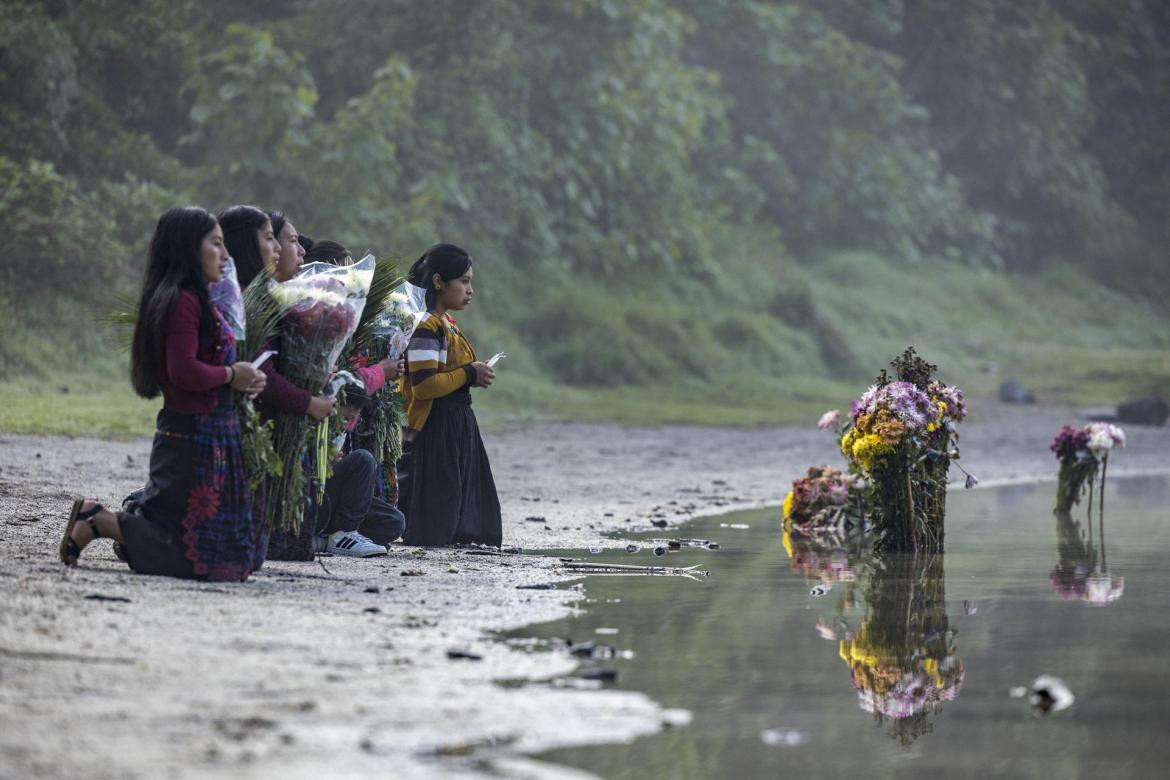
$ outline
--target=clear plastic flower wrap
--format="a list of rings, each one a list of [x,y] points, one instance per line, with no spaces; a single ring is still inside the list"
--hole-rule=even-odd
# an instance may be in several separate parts
[[[373,256],[369,255],[351,266],[337,266],[327,263],[311,263],[303,267],[296,277],[286,282],[270,282],[271,293],[278,305],[282,320],[282,374],[292,382],[314,394],[320,393],[333,370],[337,360],[359,321],[372,280],[375,264]]]
[[[244,300],[233,259],[229,258],[221,280],[208,285],[209,298],[219,311],[231,329],[235,340],[241,346],[246,343],[246,318]],[[250,359],[252,356],[240,356],[241,359]]]
[[[322,392],[346,344],[356,329],[366,302],[375,268],[374,256],[368,255],[352,266],[336,266],[326,263],[312,263],[303,267],[296,277],[285,282],[269,282],[269,289],[281,315],[279,370],[285,379],[316,396]],[[317,424],[315,437],[311,436],[312,422],[306,415],[281,414],[277,416],[274,434],[275,448],[282,465],[282,475],[271,482],[266,508],[268,522],[274,529],[300,533],[307,487],[302,461],[311,437],[318,443],[328,423]],[[327,475],[315,472],[319,489]]]
[[[396,360],[403,355],[416,327],[427,315],[424,289],[407,282],[394,290],[386,307],[375,319],[373,327],[374,349],[379,360],[385,358]]]

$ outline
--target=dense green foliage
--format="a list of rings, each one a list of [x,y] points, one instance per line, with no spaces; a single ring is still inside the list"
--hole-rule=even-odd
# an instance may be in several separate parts
[[[1013,279],[1044,273],[1095,281],[1138,298],[1131,306],[1165,320],[1170,157],[1162,153],[1170,126],[1170,9],[1156,0],[968,0],[812,0],[785,2],[734,0],[434,0],[307,0],[236,3],[225,0],[13,0],[0,7],[0,211],[10,240],[0,259],[0,302],[7,307],[49,293],[88,304],[134,289],[150,229],[163,208],[189,200],[217,209],[242,201],[285,211],[308,236],[340,240],[354,251],[413,257],[438,239],[462,243],[477,257],[479,299],[470,319],[478,339],[505,347],[528,377],[579,386],[648,384],[658,379],[716,385],[738,371],[781,381],[793,373],[865,377],[889,358],[860,352],[853,323],[828,304],[842,288],[857,301],[866,293],[846,276],[826,287],[823,258],[853,257],[860,280],[871,251],[903,275],[981,271]],[[30,370],[28,350],[0,337],[5,370]],[[1147,333],[1138,347],[1167,347],[1165,334]],[[891,341],[922,343],[918,333],[903,332]]]

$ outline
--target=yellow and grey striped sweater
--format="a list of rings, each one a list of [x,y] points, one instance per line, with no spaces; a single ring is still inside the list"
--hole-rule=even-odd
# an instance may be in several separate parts
[[[416,327],[405,354],[407,372],[400,381],[399,388],[404,396],[409,428],[420,432],[428,417],[433,401],[474,383],[475,371],[471,365],[477,359],[473,348],[457,327],[453,319],[431,313]]]

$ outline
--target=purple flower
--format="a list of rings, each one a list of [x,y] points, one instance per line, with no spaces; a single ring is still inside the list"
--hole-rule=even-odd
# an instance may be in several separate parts
[[[967,474],[964,487],[968,489],[972,488],[978,484],[978,479],[971,474]]]
[[[1050,450],[1054,453],[1057,459],[1063,461],[1070,461],[1076,459],[1079,451],[1087,451],[1090,437],[1088,432],[1068,425],[1064,425],[1050,446]]]

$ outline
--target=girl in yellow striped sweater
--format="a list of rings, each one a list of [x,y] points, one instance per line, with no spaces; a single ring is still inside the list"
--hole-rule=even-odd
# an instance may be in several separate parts
[[[502,538],[500,507],[489,462],[471,406],[470,389],[490,387],[495,371],[477,358],[474,350],[448,312],[464,310],[474,298],[472,258],[465,250],[450,244],[438,244],[427,251],[410,269],[409,281],[427,290],[428,317],[417,326],[406,351],[407,374],[400,380],[408,417],[403,457],[399,464],[399,506],[408,521],[403,539],[407,544],[431,546],[472,543],[500,546]]]

